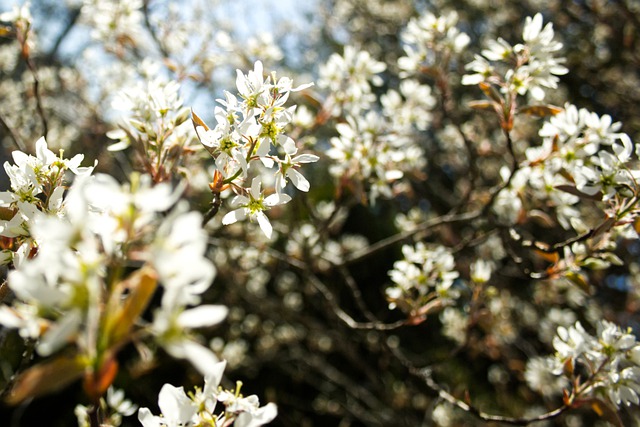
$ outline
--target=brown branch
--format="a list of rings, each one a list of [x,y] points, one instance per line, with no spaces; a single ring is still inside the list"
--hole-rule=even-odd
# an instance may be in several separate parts
[[[211,208],[207,211],[203,217],[202,224],[203,227],[217,214],[222,203],[221,196],[220,198],[220,193],[213,193],[213,200],[211,204]]]
[[[37,76],[36,68],[32,61],[30,57],[26,57],[25,60],[27,66],[31,73],[34,80],[33,84],[33,88],[36,101],[36,107],[38,114],[40,118],[43,129],[42,133],[44,138],[46,139],[48,134],[48,124],[46,116],[44,111],[40,89],[40,84],[39,80]]]
[[[366,248],[355,252],[350,256],[345,259],[341,265],[348,265],[359,261],[370,256],[383,249],[395,244],[414,237],[419,234],[437,226],[459,222],[466,221],[477,218],[481,215],[482,210],[477,210],[459,214],[451,213],[428,220],[420,224],[414,229],[404,231],[388,237],[370,245]]]
[[[6,131],[8,133],[14,144],[20,151],[26,152],[26,148],[22,142],[20,140],[18,136],[13,130],[6,122],[2,116],[0,114],[0,124]]]
[[[341,308],[338,303],[335,296],[327,286],[314,274],[310,270],[308,265],[304,262],[286,255],[271,248],[266,248],[269,254],[280,260],[301,271],[305,277],[313,287],[317,291],[323,296],[336,316],[351,329],[364,330],[373,330],[384,331],[395,330],[408,324],[405,319],[390,323],[384,323],[380,321],[359,322],[354,319]]]
[[[433,379],[431,368],[418,368],[411,363],[398,349],[392,346],[387,346],[391,352],[412,375],[422,380],[427,387],[438,394],[439,397],[462,410],[484,421],[497,422],[513,425],[520,425],[524,426],[535,422],[547,420],[557,417],[569,409],[571,406],[564,405],[536,417],[526,418],[510,417],[486,413],[479,409],[457,398],[447,391]]]
[[[153,41],[154,41],[161,53],[164,58],[168,59],[171,55],[169,53],[158,36],[157,33],[153,27],[150,20],[149,7],[150,0],[145,0],[143,3],[143,8],[142,8],[144,19],[145,26],[149,32]]]
[[[365,317],[371,322],[377,322],[379,321],[375,316],[369,309],[365,303],[360,290],[354,278],[345,266],[338,266],[338,272],[340,273],[351,292],[358,307]]]

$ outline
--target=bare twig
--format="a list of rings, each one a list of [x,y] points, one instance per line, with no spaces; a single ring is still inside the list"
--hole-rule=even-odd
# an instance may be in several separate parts
[[[407,323],[405,319],[390,323],[384,323],[379,321],[361,322],[356,321],[339,306],[335,296],[327,286],[314,274],[309,270],[309,266],[304,262],[288,256],[269,247],[268,252],[276,258],[287,263],[291,266],[301,271],[309,282],[325,299],[336,316],[349,327],[353,329],[366,330],[372,330],[385,331],[397,329],[406,325]]]
[[[218,212],[222,202],[221,198],[219,193],[213,193],[213,200],[211,204],[211,208],[207,211],[203,217],[202,224],[202,226],[205,226],[217,213]]]
[[[359,251],[354,252],[353,254],[345,259],[342,265],[346,265],[354,263],[372,255],[377,252],[390,246],[408,239],[437,226],[459,222],[466,221],[477,218],[483,212],[480,210],[476,210],[460,214],[451,213],[428,220],[420,224],[415,228],[401,232],[381,240]]]
[[[388,346],[391,352],[412,375],[422,380],[427,387],[438,394],[439,397],[462,410],[484,421],[498,422],[513,425],[520,425],[524,426],[535,422],[547,420],[557,417],[569,409],[571,407],[567,405],[561,406],[553,410],[535,417],[525,418],[510,417],[486,413],[479,409],[457,398],[447,391],[433,379],[431,368],[418,368],[410,361],[396,348],[392,346]]]
[[[20,140],[18,136],[13,130],[6,122],[2,116],[0,114],[0,124],[6,131],[11,138],[14,144],[18,149],[19,150],[24,152],[26,151],[26,147],[24,145]]]

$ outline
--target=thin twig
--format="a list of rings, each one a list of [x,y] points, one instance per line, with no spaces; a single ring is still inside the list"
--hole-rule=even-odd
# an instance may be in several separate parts
[[[2,116],[0,114],[0,124],[4,128],[11,138],[15,146],[21,151],[26,152],[26,148],[17,135],[13,130],[6,122]]]
[[[211,204],[211,208],[207,211],[203,217],[202,224],[203,227],[217,214],[221,205],[222,201],[219,193],[213,193],[213,200]]]
[[[498,422],[513,425],[527,425],[532,423],[551,419],[556,417],[568,410],[570,406],[564,405],[538,416],[529,418],[521,418],[496,415],[487,413],[457,398],[448,392],[432,378],[432,370],[429,368],[418,368],[411,363],[398,349],[392,346],[388,346],[391,352],[412,375],[422,380],[426,386],[438,394],[439,397],[466,412],[484,421]]]
[[[482,213],[482,209],[460,214],[451,213],[428,220],[416,226],[416,228],[404,231],[388,237],[370,245],[366,248],[355,252],[344,260],[342,265],[352,264],[372,255],[377,252],[390,246],[413,237],[418,234],[426,231],[437,226],[475,219]]]
[[[37,76],[36,68],[31,59],[31,57],[26,57],[25,60],[27,66],[31,73],[34,80],[33,87],[35,97],[36,101],[36,106],[38,114],[40,118],[43,129],[42,134],[46,140],[48,133],[48,124],[46,116],[44,110],[40,90],[40,84],[39,80]]]
[[[314,274],[309,270],[309,266],[304,262],[288,256],[271,248],[267,248],[269,254],[280,260],[301,271],[309,282],[325,299],[336,316],[351,329],[364,330],[373,330],[384,331],[395,330],[408,324],[405,319],[390,323],[384,323],[379,321],[363,322],[359,322],[355,320],[340,307],[335,296],[327,286]]]

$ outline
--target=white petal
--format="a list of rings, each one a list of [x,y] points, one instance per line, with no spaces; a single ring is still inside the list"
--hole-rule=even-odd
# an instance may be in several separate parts
[[[252,181],[250,192],[254,199],[259,199],[261,194],[260,187],[261,189],[261,181],[260,177],[254,177]]]
[[[234,424],[235,427],[258,427],[266,424],[272,421],[277,415],[277,406],[273,403],[268,403],[267,405],[252,412],[253,413],[244,412],[239,415]]]
[[[42,356],[48,356],[64,346],[69,338],[76,333],[82,320],[81,314],[79,310],[73,310],[67,314],[55,324],[42,336],[41,340],[38,344],[37,349],[38,353]]]
[[[214,376],[218,373],[220,368],[217,363],[221,362],[212,350],[194,341],[186,339],[181,339],[164,345],[164,349],[172,356],[178,358],[187,360],[204,376],[210,375]]]
[[[205,388],[204,386],[205,395],[209,387],[215,391],[220,383],[226,367],[226,360],[223,360],[213,365],[210,369],[210,373],[205,376]]]
[[[292,160],[293,163],[311,163],[316,162],[320,159],[317,155],[309,154],[302,154],[294,157]]]
[[[270,239],[272,234],[272,227],[266,215],[262,212],[258,212],[256,215],[257,220],[261,229],[266,236],[266,237]]]
[[[291,199],[289,195],[281,193],[274,193],[264,199],[264,204],[267,206],[274,206],[288,203]]]
[[[295,187],[304,192],[308,192],[310,188],[310,185],[307,179],[295,169],[290,169],[287,171],[287,175],[291,180]]]
[[[222,219],[222,224],[227,225],[232,224],[238,221],[243,220],[246,216],[246,212],[245,208],[240,208],[227,213]]]
[[[228,313],[228,308],[221,305],[203,305],[183,311],[178,317],[177,322],[179,325],[185,328],[195,328],[209,326],[217,324],[223,321],[226,317]]]
[[[170,384],[164,384],[158,396],[158,405],[165,418],[184,424],[190,421],[197,409],[193,403],[185,393],[183,387],[175,387]]]
[[[141,424],[145,427],[161,427],[162,425],[160,421],[159,417],[153,415],[148,408],[140,408],[138,412],[138,419]]]

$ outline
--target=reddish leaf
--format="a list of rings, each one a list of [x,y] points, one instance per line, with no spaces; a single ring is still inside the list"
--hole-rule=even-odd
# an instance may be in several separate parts
[[[529,105],[518,108],[519,113],[540,117],[544,117],[553,116],[558,114],[564,110],[560,107],[549,105]]]
[[[194,128],[198,128],[196,127],[201,126],[206,130],[209,130],[209,128],[205,123],[193,110],[191,110],[193,125],[194,123]]]
[[[151,267],[145,266],[132,274],[125,280],[119,283],[114,290],[110,298],[108,314],[105,323],[105,334],[108,338],[107,347],[121,344],[121,342],[126,340],[132,327],[146,308],[157,287],[157,276],[155,272]],[[127,290],[128,294],[122,303],[122,296]]]
[[[468,106],[473,109],[482,110],[495,110],[495,103],[491,101],[485,100],[476,100],[468,102]]]
[[[85,367],[79,357],[75,356],[61,355],[54,359],[34,366],[28,369],[19,376],[14,386],[6,400],[8,404],[13,405],[19,404],[26,399],[37,397],[58,391],[81,377],[84,371]]]
[[[92,401],[97,401],[100,397],[104,395],[109,387],[113,382],[118,371],[119,366],[117,360],[112,355],[108,355],[105,359],[100,369],[97,373],[93,372],[87,372],[84,379],[84,389],[86,393]]]

